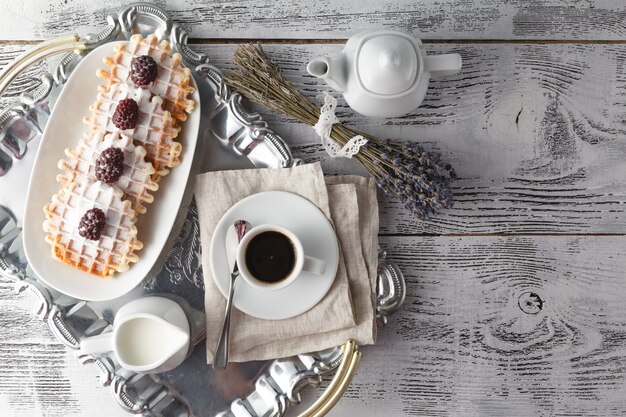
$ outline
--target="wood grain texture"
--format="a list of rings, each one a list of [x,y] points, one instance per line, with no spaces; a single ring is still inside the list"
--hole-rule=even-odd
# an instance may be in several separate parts
[[[112,399],[109,389],[101,386],[97,378],[96,370],[88,366],[82,366],[65,346],[55,340],[47,324],[38,319],[34,313],[34,306],[28,296],[16,295],[12,283],[0,278],[0,415],[4,417],[81,417],[85,416],[102,417],[120,417],[127,416]]]
[[[0,100],[0,110],[15,103],[20,94],[23,92],[32,90],[40,84],[40,78],[47,70],[49,65],[45,62],[34,65],[14,80]],[[0,43],[0,69],[2,69],[30,46],[4,44]]]
[[[197,42],[255,38],[291,42],[318,42],[312,45],[266,45],[266,49],[292,79],[312,99],[327,87],[304,72],[305,64],[315,56],[340,52],[341,43],[322,44],[324,39],[341,40],[363,29],[384,28],[405,30],[433,41],[446,40],[444,45],[426,45],[430,53],[459,52],[464,58],[464,70],[457,76],[432,81],[423,107],[409,116],[383,120],[358,117],[340,100],[338,116],[352,126],[399,141],[416,140],[449,158],[461,177],[454,186],[457,205],[428,222],[416,222],[396,202],[381,199],[381,244],[401,267],[409,281],[406,305],[381,332],[378,346],[365,348],[362,364],[352,385],[330,416],[626,416],[626,355],[624,253],[626,236],[590,236],[594,234],[626,234],[626,148],[625,144],[626,50],[622,43],[626,34],[626,3],[620,0],[542,0],[347,1],[343,2],[178,0],[157,3],[170,10],[173,18],[185,25]],[[14,295],[10,284],[0,281],[0,415],[8,417],[75,416],[110,417],[123,416],[106,388],[100,387],[94,369],[83,366],[51,336],[46,325],[35,318],[25,299]],[[74,30],[83,34],[102,29],[105,14],[117,12],[123,1],[54,0],[49,2],[0,2],[0,39],[34,40]],[[263,110],[271,125],[292,145],[295,155],[309,161],[321,160],[327,173],[363,173],[354,161],[327,159],[310,128]],[[196,45],[220,67],[227,69],[234,45]],[[42,63],[12,85],[9,101],[36,83],[45,67]],[[0,43],[0,67],[24,49],[24,45]],[[503,232],[514,236],[473,236]],[[313,389],[305,394],[309,400],[317,395]],[[548,38],[553,44],[531,43]]]
[[[383,199],[381,205],[381,232],[393,234],[542,233],[624,233],[626,229],[625,203],[626,199],[626,149],[624,145],[626,90],[625,49],[619,45],[513,45],[428,45],[430,53],[459,52],[464,58],[464,67],[459,75],[431,81],[424,104],[414,113],[399,118],[377,119],[358,116],[341,100],[337,110],[340,120],[365,131],[395,140],[423,142],[426,148],[441,152],[456,169],[460,179],[454,183],[455,207],[444,211],[427,223],[416,220],[396,201]],[[305,72],[306,63],[315,56],[340,52],[341,45],[266,45],[265,49],[281,66],[289,78],[313,100],[328,87]],[[260,109],[274,127],[293,147],[296,155],[308,161],[322,160],[327,173],[359,172],[356,162],[328,159],[311,128]],[[206,46],[202,48],[222,69],[228,67],[234,46]]]
[[[622,40],[626,32],[626,6],[620,0],[582,0],[578,1],[556,0],[531,1],[523,0],[496,1],[492,0],[398,1],[354,0],[340,2],[300,0],[294,1],[247,0],[231,1],[176,0],[154,2],[170,11],[172,17],[190,30],[194,38],[344,39],[355,33],[367,29],[395,29],[410,32],[428,39],[523,39]],[[102,26],[107,14],[117,12],[126,2],[119,0],[96,2],[86,0],[72,1],[63,0],[20,2],[1,0],[0,6],[4,12],[0,17],[3,39],[41,39],[68,32],[89,33]]]
[[[626,243],[626,237],[606,236],[517,236],[467,237],[382,237],[381,244],[406,274],[408,292],[405,307],[380,334],[378,346],[365,348],[363,364],[348,392],[331,416],[380,416],[382,411],[391,416],[604,416],[620,416],[626,414],[626,363],[624,346],[626,313],[623,247]],[[3,289],[2,315],[10,314],[11,326],[2,323],[3,340],[11,340],[0,345],[4,359],[0,368],[0,394],[14,401],[3,403],[8,415],[86,415],[79,412],[69,414],[67,406],[82,398],[86,406],[93,407],[100,398],[89,399],[88,391],[96,387],[94,370],[87,367],[68,375],[67,370],[74,360],[50,339],[45,328],[23,310],[23,300],[14,299]],[[67,379],[92,374],[92,383],[79,387]],[[116,416],[102,409],[89,416]],[[35,407],[48,407],[49,412],[38,414]]]
[[[429,149],[439,151],[455,166],[460,177],[453,185],[456,203],[454,209],[446,210],[429,222],[417,221],[394,200],[383,199],[381,205],[382,220],[381,231],[388,234],[545,233],[624,233],[626,229],[625,203],[626,199],[626,150],[624,146],[626,90],[625,49],[616,45],[513,45],[428,45],[430,53],[458,52],[464,57],[464,68],[459,75],[432,81],[423,105],[416,112],[403,117],[380,120],[358,116],[341,101],[338,112],[340,119],[363,130],[391,139],[421,141]],[[312,99],[327,88],[323,83],[305,73],[306,62],[318,55],[339,53],[341,45],[266,45],[266,50],[284,69],[286,74]],[[293,147],[297,155],[308,161],[323,159],[327,173],[358,172],[359,166],[351,161],[328,159],[311,128],[262,110],[271,124]],[[218,67],[228,68],[234,45],[204,45],[196,48],[207,53]],[[12,91],[17,91],[35,79],[26,79]]]
[[[379,336],[380,346],[364,349],[364,363],[344,399],[338,404],[335,415],[380,416],[622,416],[626,414],[626,352],[624,347],[626,314],[623,247],[626,243],[625,237],[521,237],[484,237],[406,237],[381,238],[381,244],[406,273],[408,293],[404,309]],[[526,305],[529,293],[537,294],[542,303],[541,308]]]

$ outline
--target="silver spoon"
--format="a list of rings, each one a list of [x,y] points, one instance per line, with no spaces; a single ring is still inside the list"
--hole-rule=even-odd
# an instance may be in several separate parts
[[[229,343],[230,323],[233,300],[235,282],[239,276],[239,272],[236,258],[230,278],[229,291],[226,308],[225,316],[216,350],[213,364],[213,368],[217,370],[222,370],[226,368],[229,358]],[[244,220],[236,220],[227,233],[236,235],[236,239],[226,239],[227,245],[226,251],[236,252],[239,243],[250,228],[250,223]],[[230,242],[236,242],[236,244]]]

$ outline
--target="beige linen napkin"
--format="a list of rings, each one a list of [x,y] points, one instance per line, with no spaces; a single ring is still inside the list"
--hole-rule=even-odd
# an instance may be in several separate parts
[[[353,289],[353,303],[355,307],[355,319],[357,325],[353,332],[347,334],[347,338],[355,339],[360,345],[376,343],[376,320],[375,309],[377,304],[378,252],[379,213],[377,195],[377,186],[374,179],[353,175],[325,177],[325,180],[330,189],[332,185],[345,183],[354,184],[356,192],[358,211],[358,225],[359,235],[356,242],[360,242],[362,249],[362,255],[366,269],[365,274],[355,277],[361,285],[366,286],[362,279],[367,278],[369,294],[371,305],[366,305],[367,294],[363,293],[363,298],[359,297]],[[358,251],[358,247],[353,247],[350,252],[344,250],[344,254],[350,253],[350,259],[356,259]],[[371,335],[367,329],[371,324]],[[351,280],[351,289],[354,287]],[[353,223],[349,227],[354,228]]]
[[[274,190],[294,192],[312,201],[329,217],[333,219],[343,253],[351,256],[341,256],[338,273],[333,285],[323,300],[306,313],[290,319],[278,321],[268,321],[246,315],[235,308],[232,315],[230,360],[239,362],[290,356],[295,354],[318,350],[342,344],[349,338],[356,338],[360,344],[373,343],[375,338],[372,301],[373,293],[371,283],[372,262],[365,263],[363,251],[370,253],[377,243],[373,240],[365,247],[361,247],[358,198],[357,188],[364,190],[364,184],[356,184],[361,180],[354,176],[355,184],[330,185],[327,192],[320,164],[311,164],[292,168],[277,170],[246,170],[214,172],[198,175],[195,191],[198,206],[203,250],[202,261],[206,288],[205,303],[207,322],[207,361],[212,362],[224,314],[225,300],[213,280],[209,263],[209,247],[213,231],[220,218],[233,204],[247,196],[258,192]],[[367,226],[378,229],[377,208],[375,204],[375,221]],[[353,308],[353,298],[357,302]],[[329,181],[341,181],[337,178]],[[363,201],[368,200],[364,194]]]

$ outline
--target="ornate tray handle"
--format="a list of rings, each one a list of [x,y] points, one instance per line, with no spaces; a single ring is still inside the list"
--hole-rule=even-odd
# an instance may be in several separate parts
[[[78,54],[87,48],[87,42],[80,39],[75,33],[43,42],[24,52],[14,60],[7,65],[0,74],[0,96],[4,93],[12,81],[21,73],[31,66],[49,57],[66,52],[73,51]]]
[[[331,382],[328,387],[320,397],[306,410],[299,417],[321,417],[327,414],[342,396],[347,388],[350,384],[353,378],[361,358],[361,352],[357,350],[357,346],[353,340],[349,340],[342,348],[342,361],[338,368]]]

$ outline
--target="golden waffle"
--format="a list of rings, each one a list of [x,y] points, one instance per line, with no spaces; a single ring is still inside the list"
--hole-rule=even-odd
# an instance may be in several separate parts
[[[134,129],[125,130],[120,132],[132,137],[136,145],[143,146],[147,152],[146,159],[153,165],[158,177],[166,175],[172,167],[177,166],[180,162],[179,158],[182,151],[182,145],[174,140],[178,134],[178,129],[173,127],[170,113],[162,109],[162,99],[156,96],[152,96],[148,90],[119,83],[115,83],[108,88],[100,86],[97,100],[90,108],[90,115],[83,119],[84,123],[88,125],[91,130],[98,130],[112,132],[121,131],[113,125],[112,118],[119,101],[126,98],[131,98],[137,102],[139,109],[138,123]]]
[[[119,188],[97,181],[89,181],[84,177],[59,191],[44,208],[46,219],[43,230],[48,233],[45,240],[51,247],[54,258],[66,264],[90,273],[104,277],[109,277],[116,271],[121,272],[129,269],[129,263],[138,261],[138,257],[134,252],[142,248],[143,244],[137,238],[137,230],[135,226],[135,215],[128,200],[123,200],[123,193]],[[97,207],[105,213],[106,223],[100,239],[96,241],[81,237],[78,232],[79,223],[86,211]]]
[[[108,148],[113,147],[121,149],[124,153],[124,168],[121,176],[118,181],[114,184],[124,192],[124,199],[130,200],[134,211],[138,214],[142,214],[146,212],[145,204],[151,203],[154,199],[152,192],[157,191],[160,186],[150,178],[155,172],[152,163],[145,161],[146,151],[143,147],[133,145],[131,138],[118,132],[105,135],[103,131],[92,131],[85,135],[76,148],[64,150],[68,160],[59,160],[59,168],[64,172],[56,178],[65,187],[77,181],[85,181],[89,179],[96,179],[95,170],[97,161],[101,153]]]
[[[134,86],[130,76],[131,65],[133,58],[143,55],[149,55],[154,59],[157,65],[157,79],[145,87],[154,95],[162,97],[164,101],[164,109],[169,111],[175,120],[183,122],[195,106],[195,102],[187,97],[196,90],[191,84],[191,71],[182,64],[182,56],[178,53],[172,53],[170,44],[166,41],[158,42],[157,37],[152,34],[145,38],[140,34],[134,34],[128,43],[118,44],[114,47],[114,55],[103,58],[108,70],[99,69],[97,75],[109,85],[119,82]]]

